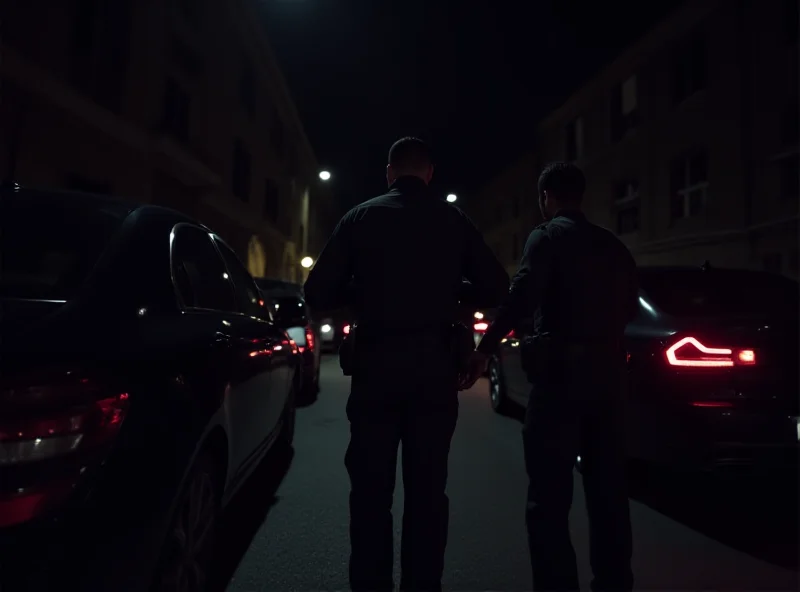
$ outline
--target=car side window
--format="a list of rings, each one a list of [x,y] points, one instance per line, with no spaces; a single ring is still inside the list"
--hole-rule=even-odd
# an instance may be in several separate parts
[[[235,288],[236,294],[236,298],[239,311],[252,316],[257,316],[264,317],[265,311],[259,303],[260,299],[260,294],[254,281],[234,252],[224,243],[216,239],[216,243],[222,256]]]
[[[192,308],[225,311],[233,311],[237,309],[232,285],[224,263],[207,232],[197,227],[187,225],[178,227],[175,232],[171,258],[172,269],[176,287],[185,307]]]

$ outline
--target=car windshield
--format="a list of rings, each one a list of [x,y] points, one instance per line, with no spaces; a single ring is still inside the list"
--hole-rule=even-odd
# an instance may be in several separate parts
[[[87,278],[114,234],[118,230],[128,211],[113,204],[109,205],[102,200],[77,197],[73,200],[71,195],[45,195],[26,192],[3,191],[0,195],[0,221],[2,225],[0,248],[2,271],[0,275],[0,297],[45,300],[67,300],[72,299]]]
[[[640,286],[649,300],[657,307],[670,315],[682,317],[718,317],[723,316],[750,317],[777,316],[796,319],[800,302],[797,282],[782,276],[760,272],[731,270],[671,270],[639,272]]]

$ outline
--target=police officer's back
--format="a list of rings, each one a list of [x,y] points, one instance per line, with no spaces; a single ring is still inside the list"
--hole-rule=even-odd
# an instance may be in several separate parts
[[[350,579],[353,590],[392,590],[393,538],[391,511],[398,447],[402,440],[405,496],[401,587],[430,590],[440,588],[448,520],[448,503],[445,491],[449,448],[457,417],[457,370],[452,338],[452,324],[457,321],[463,279],[469,280],[476,299],[486,306],[498,305],[507,292],[509,278],[474,226],[459,209],[427,189],[433,171],[427,147],[419,140],[405,137],[391,148],[387,170],[388,192],[354,208],[342,218],[305,283],[306,301],[314,308],[334,308],[348,304],[355,315],[353,377],[347,411],[351,426],[351,439],[345,461],[351,480],[351,546]]]
[[[624,365],[623,336],[625,327],[637,311],[638,293],[635,262],[626,247],[610,232],[587,221],[580,207],[585,187],[583,173],[571,164],[557,163],[546,168],[539,178],[540,207],[547,222],[532,230],[508,297],[477,349],[486,355],[491,355],[504,335],[531,317],[534,337],[523,342],[523,362],[532,384],[523,433],[526,466],[530,481],[526,514],[535,590],[576,590],[578,586],[576,562],[569,535],[568,518],[573,492],[572,473],[576,456],[581,455],[590,525],[591,561],[595,577],[591,587],[596,590],[631,590],[631,531],[624,471],[623,379]]]

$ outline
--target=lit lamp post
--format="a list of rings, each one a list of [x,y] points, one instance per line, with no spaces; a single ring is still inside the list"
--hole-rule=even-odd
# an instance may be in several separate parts
[[[310,269],[313,266],[314,262],[313,258],[307,256],[303,258],[302,258],[300,262],[301,266],[306,269]]]
[[[331,174],[328,170],[324,170],[319,172],[319,178],[323,181],[327,181],[331,179]]]
[[[457,197],[456,195],[451,193],[446,196],[446,201],[450,203],[453,203],[457,201]]]

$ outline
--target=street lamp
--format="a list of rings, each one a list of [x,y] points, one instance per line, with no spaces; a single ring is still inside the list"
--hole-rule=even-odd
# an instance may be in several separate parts
[[[319,172],[319,177],[322,181],[326,181],[330,180],[332,174],[328,171],[324,170]]]
[[[303,258],[302,258],[300,262],[300,263],[302,267],[307,269],[311,268],[314,262],[314,261],[311,257],[307,256]]]
[[[447,195],[446,200],[447,202],[452,203],[456,202],[457,198],[457,196],[456,195],[451,193]]]

